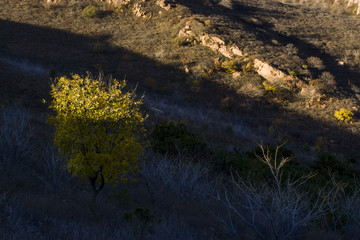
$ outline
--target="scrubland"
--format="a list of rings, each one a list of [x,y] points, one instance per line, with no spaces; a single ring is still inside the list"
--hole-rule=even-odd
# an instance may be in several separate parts
[[[0,180],[0,239],[332,239],[358,239],[360,226],[359,153],[360,43],[358,4],[347,1],[245,0],[108,1],[74,0],[46,1],[40,0],[1,0],[0,5]],[[66,171],[67,162],[53,143],[54,129],[47,124],[48,115],[55,115],[48,107],[51,101],[50,86],[58,77],[73,74],[85,76],[91,72],[95,79],[110,76],[126,80],[128,91],[135,90],[143,99],[142,112],[149,115],[145,122],[147,147],[137,173],[131,174],[127,183],[107,184],[98,197],[96,206],[92,206],[90,184]]]

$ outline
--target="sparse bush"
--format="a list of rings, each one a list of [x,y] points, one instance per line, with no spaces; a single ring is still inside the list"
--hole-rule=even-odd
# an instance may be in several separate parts
[[[334,116],[337,120],[345,122],[349,122],[351,121],[353,117],[353,113],[349,110],[344,108],[340,108],[342,109],[335,111]]]
[[[335,77],[329,72],[323,72],[320,77],[320,80],[324,85],[327,89],[327,90],[332,91],[336,88],[336,84]]]
[[[87,5],[89,6],[86,6],[82,12],[82,16],[84,17],[91,18],[96,17],[98,15],[98,11],[96,7],[92,5]]]
[[[284,47],[285,52],[289,55],[296,55],[298,52],[298,48],[293,44],[290,43],[288,44]]]
[[[323,70],[325,67],[322,60],[321,59],[317,57],[312,56],[308,58],[307,57],[307,61],[310,67],[315,68],[319,70]]]
[[[31,157],[32,145],[31,141],[32,135],[32,131],[30,125],[31,114],[26,110],[20,107],[12,106],[1,111],[2,115],[0,121],[0,160],[8,162],[27,160]]]

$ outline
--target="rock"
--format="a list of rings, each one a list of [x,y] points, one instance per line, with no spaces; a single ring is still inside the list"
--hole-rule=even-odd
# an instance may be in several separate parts
[[[232,57],[233,59],[233,53],[230,48],[225,45],[221,45],[218,50],[218,52],[222,54],[224,56],[231,59]]]
[[[186,65],[184,69],[186,71],[184,72],[188,74],[190,71],[188,67]]]
[[[215,37],[211,37],[211,40],[215,43],[219,44],[220,45],[225,45],[225,42],[219,38],[214,36]]]
[[[307,87],[303,87],[300,92],[299,95],[308,99],[309,101],[308,103],[311,105],[315,103],[316,102],[321,102],[321,100],[327,95],[322,94],[315,88],[311,86],[305,86]]]
[[[238,56],[243,56],[244,55],[242,51],[236,46],[234,46],[229,49],[232,51],[233,55]]]
[[[235,45],[231,46],[231,47],[226,45],[225,41],[215,36],[210,36],[207,34],[203,34],[200,38],[201,41],[203,45],[208,47],[214,51],[219,53],[226,57],[231,59],[235,57],[236,56],[242,56],[244,55],[242,51]]]
[[[203,45],[208,47],[212,49],[213,51],[218,52],[219,48],[219,44],[215,43],[212,39],[208,34],[205,34],[201,36],[200,39]]]
[[[49,4],[55,4],[60,2],[63,0],[46,0],[46,3]]]
[[[317,94],[317,90],[315,88],[311,87],[305,87],[301,89],[300,94],[300,95],[305,96],[315,96]]]
[[[232,75],[233,78],[237,78],[241,77],[241,72],[234,72]]]
[[[140,17],[146,17],[146,13],[142,8],[141,4],[138,3],[134,5],[132,10],[135,16]]]
[[[171,4],[166,0],[157,0],[156,3],[158,6],[168,11],[169,10],[173,9],[172,8]]]
[[[111,5],[118,6],[126,6],[130,4],[131,0],[102,0],[100,1],[105,2]]]
[[[263,25],[263,24],[259,19],[252,17],[250,19],[251,22],[257,25]]]
[[[280,84],[284,82],[285,81],[290,81],[295,79],[295,78],[289,75],[288,75],[281,71],[258,59],[255,59],[254,62],[254,68],[257,73],[264,78],[270,82],[274,84]]]
[[[178,36],[179,38],[188,37],[197,38],[197,37],[199,34],[199,32],[203,26],[201,23],[195,20],[189,20],[191,21],[187,21],[184,28],[179,31]]]

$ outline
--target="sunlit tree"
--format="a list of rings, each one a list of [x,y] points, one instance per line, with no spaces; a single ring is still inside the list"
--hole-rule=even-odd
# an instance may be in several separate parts
[[[74,175],[90,181],[94,195],[94,203],[98,194],[103,188],[105,183],[110,182],[127,181],[128,174],[138,171],[138,164],[144,149],[142,140],[145,130],[143,124],[146,117],[140,111],[143,99],[136,99],[134,92],[124,92],[125,81],[93,79],[89,76],[83,78],[78,75],[71,75],[71,77],[62,77],[56,80],[51,86],[51,95],[53,99],[50,106],[55,112],[54,116],[49,117],[49,122],[55,128],[54,143],[67,161],[67,170]]]

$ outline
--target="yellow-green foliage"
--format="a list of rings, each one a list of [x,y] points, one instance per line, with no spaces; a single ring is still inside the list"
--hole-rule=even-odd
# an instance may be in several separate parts
[[[242,71],[245,72],[249,72],[254,71],[254,66],[252,61],[250,62],[246,63],[248,64],[242,65]]]
[[[349,110],[342,108],[338,111],[335,111],[334,116],[337,120],[341,121],[348,122],[352,120],[353,113]]]
[[[290,76],[294,77],[298,76],[297,75],[295,71],[289,71]]]
[[[225,71],[226,73],[231,74],[235,73],[237,71],[237,67],[235,62],[232,60],[228,61],[224,61],[222,64],[222,67]]]
[[[266,91],[270,91],[275,92],[276,88],[276,87],[270,84],[266,81],[265,81],[261,84],[263,84],[264,88]]]
[[[88,5],[87,8],[86,6],[82,12],[82,16],[85,17],[93,18],[93,17],[97,16],[98,12],[97,8],[96,7],[92,5]]]
[[[73,75],[69,78],[64,76],[57,80],[51,87],[51,94],[53,98],[50,108],[55,111],[56,115],[49,118],[49,123],[55,127],[54,142],[68,163],[67,170],[74,175],[80,176],[85,179],[93,178],[97,181],[105,182],[113,182],[117,183],[119,179],[126,181],[126,174],[137,170],[140,156],[143,152],[143,148],[141,138],[145,131],[143,124],[145,118],[140,111],[142,100],[136,100],[134,92],[123,92],[122,90],[126,85],[125,81],[112,80],[107,82],[93,79],[89,77],[82,78],[78,75]]]

